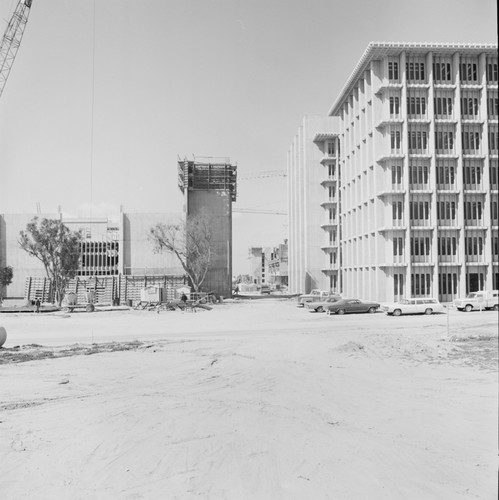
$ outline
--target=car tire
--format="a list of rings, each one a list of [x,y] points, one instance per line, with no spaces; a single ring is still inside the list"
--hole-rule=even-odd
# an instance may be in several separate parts
[[[338,315],[342,315],[345,314],[345,310],[343,309],[338,309],[337,313]]]
[[[393,312],[393,316],[400,316],[402,313],[403,312],[399,309],[395,309]]]
[[[87,313],[88,312],[94,312],[95,308],[93,304],[87,304],[85,309]]]
[[[467,312],[471,312],[473,308],[472,305],[468,304],[464,307],[464,311]]]
[[[375,307],[371,307],[368,309],[368,313],[372,314],[376,312],[376,308]]]
[[[499,304],[495,304],[493,307],[494,312],[495,311],[499,311]]]
[[[427,315],[431,315],[433,312],[434,311],[430,308],[426,308],[424,314]]]
[[[320,305],[317,309],[316,307],[316,312],[323,312],[324,310],[325,309],[321,306]]]

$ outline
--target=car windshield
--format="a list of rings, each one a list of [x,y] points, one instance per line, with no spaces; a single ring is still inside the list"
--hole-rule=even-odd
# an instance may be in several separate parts
[[[398,302],[401,304],[409,304],[409,300],[405,299],[402,299]]]

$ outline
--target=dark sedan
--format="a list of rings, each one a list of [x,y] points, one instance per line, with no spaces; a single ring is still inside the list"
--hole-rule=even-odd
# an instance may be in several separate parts
[[[357,299],[343,299],[333,303],[329,304],[326,310],[327,314],[334,314],[357,313],[375,313],[379,308],[381,304],[373,302],[368,301],[364,301]]]

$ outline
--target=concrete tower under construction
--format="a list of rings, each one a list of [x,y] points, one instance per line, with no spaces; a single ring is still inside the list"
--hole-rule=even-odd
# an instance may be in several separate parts
[[[217,159],[211,158],[196,158],[192,160],[178,160],[179,187],[184,195],[184,210],[186,217],[194,215],[207,214],[212,222],[212,247],[213,255],[211,265],[201,289],[207,292],[214,292],[223,296],[230,296],[232,292],[232,203],[236,200],[237,190],[237,167],[231,164],[228,158]]]

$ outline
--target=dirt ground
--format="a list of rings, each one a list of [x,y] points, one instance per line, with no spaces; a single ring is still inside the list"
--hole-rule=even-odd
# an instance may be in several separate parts
[[[490,311],[393,318],[380,313],[374,315],[330,316],[297,308],[294,301],[273,299],[262,301],[230,301],[215,306],[213,310],[194,313],[123,310],[87,313],[4,314],[0,319],[9,336],[0,354],[0,456],[3,466],[0,487],[2,498],[73,499],[184,499],[195,498],[220,499],[357,499],[416,499],[495,498],[497,490],[497,410],[498,314]]]

